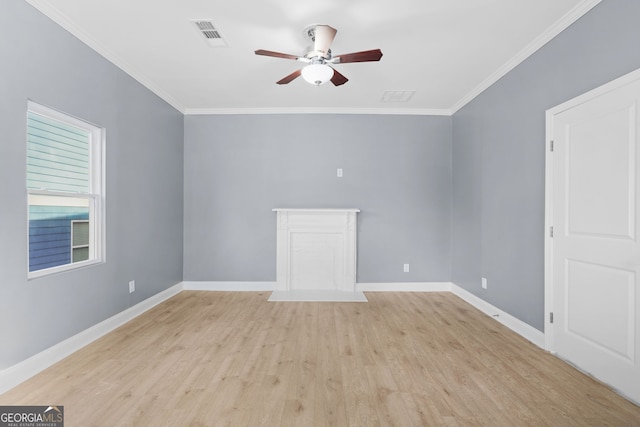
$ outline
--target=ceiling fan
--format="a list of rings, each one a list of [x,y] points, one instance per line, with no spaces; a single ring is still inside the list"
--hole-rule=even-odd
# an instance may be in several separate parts
[[[304,34],[313,44],[309,46],[303,56],[299,56],[260,49],[255,51],[255,55],[269,56],[279,58],[296,60],[307,64],[306,66],[295,71],[277,82],[277,84],[287,84],[301,75],[308,82],[318,86],[330,81],[337,87],[349,81],[346,77],[330,66],[341,63],[368,62],[379,61],[383,55],[380,49],[376,49],[338,55],[333,55],[330,48],[332,42],[338,30],[326,25],[312,25],[304,28]]]

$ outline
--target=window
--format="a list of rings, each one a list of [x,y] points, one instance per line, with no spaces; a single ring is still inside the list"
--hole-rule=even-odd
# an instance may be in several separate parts
[[[73,220],[71,223],[71,262],[73,263],[81,261],[85,261],[89,259],[89,220]]]
[[[103,155],[104,130],[86,122],[29,101],[27,115],[27,175],[26,179],[28,207],[29,277],[36,277],[84,266],[102,261],[104,253],[103,230],[104,226]]]

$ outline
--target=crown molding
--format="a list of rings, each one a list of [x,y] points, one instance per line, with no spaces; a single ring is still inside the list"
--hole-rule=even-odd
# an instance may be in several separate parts
[[[65,15],[53,7],[50,1],[44,0],[24,0],[29,4],[42,13],[96,52],[110,62],[169,104],[178,111],[184,113],[185,107],[172,96],[161,88],[132,66],[126,61],[119,57],[76,25]]]
[[[316,108],[312,107],[254,108],[188,108],[148,78],[127,62],[111,51],[72,22],[69,18],[54,7],[49,0],[24,0],[28,3],[81,41],[162,99],[184,115],[241,115],[274,114],[351,114],[374,115],[424,115],[449,116],[453,113],[447,109],[375,108]]]
[[[575,22],[601,2],[603,0],[584,0],[568,12],[517,54],[452,106],[450,110],[452,114],[458,111],[484,91],[542,47]]]
[[[448,109],[392,108],[315,108],[311,107],[253,108],[188,108],[124,60],[82,30],[67,17],[52,6],[50,0],[24,0],[130,76],[184,115],[237,115],[268,114],[349,114],[372,115],[398,115],[451,116],[496,82],[601,2],[603,0],[586,0],[582,1],[512,58]]]
[[[343,114],[366,115],[412,115],[435,116],[451,116],[452,112],[447,109],[432,109],[386,108],[324,108],[302,107],[297,108],[293,107],[284,107],[282,108],[187,108],[182,112],[186,115],[245,115],[286,114]]]

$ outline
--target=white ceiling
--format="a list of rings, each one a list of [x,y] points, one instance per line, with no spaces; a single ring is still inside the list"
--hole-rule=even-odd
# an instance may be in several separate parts
[[[598,0],[205,0],[26,0],[185,114],[263,112],[323,112],[409,114],[451,114],[597,4]],[[330,83],[316,88],[299,78],[287,85],[275,85],[276,81],[304,65],[295,61],[254,55],[256,48],[301,55],[309,42],[303,37],[303,28],[314,23],[327,24],[339,30],[331,48],[335,55],[380,48],[384,55],[380,62],[341,64],[334,66],[350,80],[343,86],[335,87]],[[211,47],[191,22],[198,19],[212,20],[227,43],[227,47]],[[408,102],[381,102],[385,91],[416,91]]]

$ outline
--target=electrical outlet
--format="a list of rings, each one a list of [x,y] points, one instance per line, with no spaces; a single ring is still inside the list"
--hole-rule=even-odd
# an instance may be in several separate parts
[[[408,263],[405,263],[403,266],[403,271],[406,273],[410,271],[410,268]]]
[[[337,171],[337,177],[341,178],[342,176],[343,178],[343,170],[342,168],[338,168]]]
[[[481,281],[482,289],[487,289],[488,284],[487,279],[488,278],[482,277]]]
[[[129,293],[133,293],[135,290],[135,282],[136,281],[132,280],[130,281],[129,282]]]

